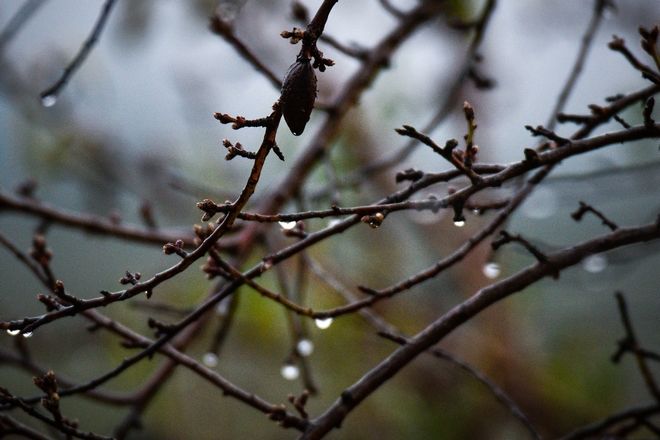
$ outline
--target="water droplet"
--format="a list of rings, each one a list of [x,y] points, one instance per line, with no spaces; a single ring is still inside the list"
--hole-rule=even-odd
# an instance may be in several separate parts
[[[463,227],[465,225],[465,221],[463,220],[456,220],[458,221],[454,221],[454,225],[457,227]]]
[[[55,105],[58,99],[58,96],[54,94],[48,94],[50,95],[46,95],[41,98],[41,102],[44,107],[51,107]]]
[[[212,368],[218,365],[218,357],[215,353],[209,352],[207,352],[203,357],[203,363],[208,367]]]
[[[497,263],[492,262],[485,264],[483,268],[483,272],[486,277],[490,279],[494,279],[498,277],[500,275],[501,271],[500,265]]]
[[[291,230],[296,227],[297,223],[296,221],[287,222],[281,221],[280,220],[279,224],[283,229],[287,230]]]
[[[300,371],[298,367],[294,365],[290,364],[286,364],[282,366],[281,370],[281,374],[285,379],[290,380],[294,380],[298,378],[300,374]]]
[[[608,263],[606,258],[602,255],[592,255],[583,260],[582,266],[584,270],[590,273],[597,273],[601,272],[606,269]]]
[[[332,324],[333,318],[329,318],[325,319],[316,319],[315,322],[316,326],[320,329],[326,329]]]
[[[33,336],[33,332],[27,332],[22,334],[22,336],[25,338],[29,338]]]
[[[303,339],[298,342],[298,343],[296,347],[297,351],[300,356],[306,357],[312,354],[314,347],[313,343],[309,340],[307,339]]]
[[[9,335],[14,336],[18,335],[20,332],[20,330],[9,330],[8,328],[7,332]]]
[[[273,261],[269,259],[262,263],[261,268],[260,268],[262,273],[272,268],[273,264]]]

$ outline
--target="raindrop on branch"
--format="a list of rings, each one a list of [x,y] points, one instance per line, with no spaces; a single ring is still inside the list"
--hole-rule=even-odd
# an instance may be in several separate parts
[[[314,347],[313,343],[308,339],[303,339],[298,342],[296,347],[297,351],[300,356],[306,357],[312,354]]]
[[[607,259],[602,255],[592,255],[583,260],[582,265],[584,270],[590,273],[599,273],[606,269],[608,264]]]
[[[327,329],[332,324],[333,318],[329,318],[325,319],[316,319],[315,322],[316,326],[320,329]]]
[[[296,221],[287,222],[281,221],[280,220],[279,224],[283,229],[287,230],[291,230],[296,227],[297,223]]]
[[[203,357],[203,362],[207,367],[212,368],[218,365],[218,357],[215,353],[209,352],[207,352]]]
[[[490,279],[494,279],[498,277],[501,273],[501,269],[499,264],[494,262],[490,262],[490,263],[485,264],[483,268],[483,272],[486,277]]]
[[[18,335],[20,332],[20,330],[9,330],[8,328],[7,332],[9,335],[14,336]]]
[[[31,338],[33,336],[33,332],[27,332],[22,334],[22,336],[25,338]]]
[[[290,380],[294,380],[298,378],[300,374],[300,371],[298,367],[294,365],[290,364],[286,364],[282,366],[281,370],[281,374],[285,379]]]
[[[54,94],[49,94],[42,97],[41,98],[41,102],[43,106],[48,108],[53,106],[56,104],[58,100],[58,96]]]

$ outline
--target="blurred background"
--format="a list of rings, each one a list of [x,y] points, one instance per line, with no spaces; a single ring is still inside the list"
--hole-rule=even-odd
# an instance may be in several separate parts
[[[36,198],[67,211],[120,218],[127,224],[141,223],[140,208],[149,203],[158,227],[188,234],[202,215],[194,204],[203,199],[235,199],[252,165],[245,160],[224,161],[223,137],[256,151],[263,133],[259,130],[234,131],[213,119],[214,111],[253,118],[266,117],[280,92],[209,28],[209,17],[217,10],[234,23],[236,35],[281,78],[299,50],[278,35],[297,26],[289,1],[188,1],[120,0],[88,59],[51,106],[44,106],[38,94],[53,84],[88,36],[103,5],[103,1],[49,0],[35,3],[35,12],[15,34],[0,38],[0,189],[11,192],[30,179],[37,183]],[[506,163],[523,159],[523,149],[538,145],[523,126],[546,124],[574,62],[593,11],[593,0],[498,2],[481,45],[480,73],[493,80],[494,87],[483,91],[466,82],[451,99],[447,95],[464,65],[472,34],[449,26],[450,21],[475,19],[484,1],[447,1],[445,16],[422,27],[404,44],[343,122],[343,133],[333,145],[328,165],[320,165],[304,187],[306,209],[369,204],[397,190],[394,173],[412,167],[431,172],[449,169],[447,162],[420,146],[404,162],[328,199],[329,165],[340,181],[374,160],[394,154],[408,143],[393,130],[407,123],[422,130],[449,98],[449,117],[428,134],[439,144],[466,134],[462,103],[469,100],[476,112],[481,163]],[[440,346],[478,367],[510,395],[545,436],[555,437],[628,406],[652,402],[630,355],[616,365],[609,360],[624,334],[614,297],[615,290],[624,292],[641,343],[650,350],[658,350],[658,245],[631,247],[597,257],[495,305],[446,338]],[[594,215],[577,224],[569,217],[581,200],[593,205],[622,227],[652,222],[660,207],[658,142],[640,141],[576,157],[559,166],[515,215],[505,229],[529,239],[548,252],[607,232]],[[361,439],[438,438],[528,438],[528,434],[482,385],[451,364],[423,355],[365,401],[330,438]],[[309,257],[353,292],[358,283],[381,289],[435,264],[493,217],[468,214],[464,228],[455,228],[448,213],[399,213],[391,214],[379,229],[358,226],[311,249]],[[144,427],[128,438],[296,438],[298,433],[278,428],[259,412],[227,397],[188,370],[179,370],[144,415]],[[214,368],[229,380],[275,404],[305,389],[299,377],[290,381],[281,374],[294,344],[285,310],[242,288],[235,321]],[[140,245],[53,225],[46,234],[56,278],[80,298],[97,297],[100,290],[121,290],[118,280],[128,270],[150,277],[175,263],[158,246]],[[533,257],[509,245],[493,255],[487,242],[454,269],[374,308],[388,321],[413,335],[477,289],[533,263]],[[649,85],[621,56],[606,47],[615,33],[642,59],[637,26],[651,27],[660,21],[658,0],[621,0],[607,12],[565,113],[589,114],[588,104],[606,105],[606,97],[636,91]],[[319,391],[307,405],[313,418],[325,409],[348,387],[395,349],[394,344],[379,338],[360,316],[347,316],[323,330],[305,323],[314,350],[307,359],[310,374]],[[82,317],[52,323],[26,342],[37,363],[81,382],[102,374],[130,354],[112,334],[87,332]],[[397,24],[376,0],[338,2],[324,31],[348,47],[372,47]],[[0,251],[0,321],[44,313],[35,295],[47,292],[4,247]],[[280,129],[277,141],[287,161],[269,158],[254,200],[280,181],[314,135],[325,116],[316,110],[302,137]],[[108,435],[126,410],[75,397],[62,400],[64,414],[80,420],[82,429]],[[154,299],[186,310],[205,297],[212,286],[195,267],[158,288]],[[360,63],[321,41],[319,49],[336,64],[318,77],[318,104],[330,103]],[[0,231],[27,252],[39,219],[0,210]],[[115,304],[102,312],[149,336],[147,315],[174,322],[175,318],[127,304]],[[0,362],[1,385],[22,396],[38,394],[28,373]],[[344,300],[315,275],[308,276],[309,304],[316,309],[336,307]],[[106,385],[110,390],[134,391],[162,359],[142,363]],[[268,247],[255,249],[248,268],[269,252],[293,243],[273,224]],[[26,2],[0,0],[0,33]],[[201,361],[208,350],[214,329],[210,328],[188,352]],[[641,105],[621,115],[630,125],[642,122]],[[448,186],[438,186],[416,197],[447,193]],[[576,127],[570,124],[557,127],[558,134],[569,137]],[[416,1],[391,1],[403,11],[415,7]],[[329,221],[308,221],[307,230],[319,230]],[[264,276],[263,283],[277,291],[278,279]],[[0,347],[13,347],[12,337],[2,334]],[[302,1],[313,14],[321,1]],[[619,129],[613,122],[595,133]],[[510,194],[505,187],[491,197]],[[292,203],[287,212],[301,210]]]

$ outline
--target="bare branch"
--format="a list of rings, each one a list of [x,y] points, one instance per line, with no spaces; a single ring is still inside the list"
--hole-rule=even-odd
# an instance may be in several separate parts
[[[56,101],[59,95],[71,78],[82,65],[93,48],[98,41],[105,25],[117,0],[105,0],[101,12],[91,33],[83,45],[78,53],[74,58],[66,67],[62,75],[52,86],[41,92],[40,96],[45,106],[52,106]]]

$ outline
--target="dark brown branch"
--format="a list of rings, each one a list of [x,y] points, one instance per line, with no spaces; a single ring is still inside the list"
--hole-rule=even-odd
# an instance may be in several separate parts
[[[341,397],[323,414],[311,422],[301,439],[310,440],[320,439],[333,429],[339,426],[344,418],[363,400],[417,356],[441,340],[459,326],[494,303],[519,291],[545,277],[579,262],[588,255],[605,251],[636,242],[641,242],[660,238],[660,229],[657,222],[637,228],[621,228],[616,231],[549,255],[547,264],[537,263],[507,278],[480,290],[470,298],[452,309],[411,339],[409,343],[400,348],[350,387],[345,390]]]
[[[32,360],[19,355],[7,349],[0,347],[0,360],[4,363],[14,365],[36,376],[44,376],[49,370],[41,365],[37,364]],[[82,395],[101,402],[116,405],[130,405],[134,400],[133,394],[96,390],[91,390]],[[58,374],[58,381],[59,385],[65,388],[73,387],[78,385],[74,381]]]
[[[27,438],[33,440],[52,440],[52,437],[47,437],[27,426],[22,424],[8,415],[0,413],[0,434],[7,435],[15,434],[23,438]]]
[[[434,349],[427,350],[432,355],[444,359],[466,371],[487,387],[521,422],[530,432],[534,438],[541,439],[535,428],[516,404],[486,376],[477,369],[457,358],[453,355],[442,350]],[[371,326],[377,330],[379,335],[396,342],[402,344],[407,342],[401,331],[387,322],[374,311],[369,308],[361,308],[359,312]],[[359,301],[359,299],[314,261],[305,255],[305,261],[310,267],[320,278],[341,295],[344,299],[350,303],[354,303]]]
[[[491,243],[493,250],[499,249],[502,245],[507,244],[513,242],[518,242],[524,247],[541,263],[548,263],[548,257],[535,246],[528,241],[523,238],[519,235],[514,236],[503,230],[500,232],[500,236]]]
[[[453,150],[457,146],[457,142],[454,140],[447,141],[446,147],[442,148],[426,135],[418,132],[415,128],[404,124],[403,129],[394,129],[397,133],[403,136],[407,136],[418,140],[424,144],[432,148],[433,151],[440,155],[468,177],[474,185],[482,180],[481,176],[477,175],[472,169],[467,166],[453,154]]]
[[[647,418],[660,413],[660,404],[655,404],[630,408],[620,412],[611,415],[598,422],[575,430],[569,434],[556,440],[579,440],[597,437],[614,426],[628,420],[634,420]]]
[[[549,130],[542,126],[538,126],[534,128],[526,124],[525,128],[532,133],[533,136],[542,136],[547,138],[555,142],[559,146],[563,146],[570,143],[570,139],[563,138],[555,134],[553,131]]]
[[[394,16],[398,18],[401,18],[406,14],[393,6],[389,0],[379,0],[379,2],[384,9],[388,12]]]
[[[646,100],[643,111],[644,126],[652,127],[656,123],[652,118],[652,114],[655,103],[655,98],[652,96]]]
[[[349,215],[359,215],[361,216],[379,213],[384,211],[393,212],[404,210],[415,210],[419,211],[428,210],[434,212],[447,207],[436,198],[427,198],[429,199],[402,202],[343,208],[335,206],[329,209],[288,214],[262,215],[260,214],[242,212],[237,217],[242,220],[258,222],[262,223],[283,222],[289,222],[317,218],[335,217]],[[217,205],[210,200],[206,200],[197,205],[201,210],[210,215],[214,214],[218,212],[224,213],[229,209],[227,205]]]
[[[99,39],[105,25],[117,0],[106,0],[102,8],[101,12],[93,29],[90,35],[84,43],[77,55],[74,58],[66,67],[63,73],[59,79],[54,85],[43,91],[40,95],[42,102],[45,106],[52,106],[56,101],[58,96],[71,78],[82,65],[93,48]]]
[[[299,314],[315,318],[319,316],[311,309],[306,309],[293,302],[285,297],[266,288],[260,285],[240,272],[224,261],[220,259],[219,262],[222,268],[236,280],[247,285],[263,296],[267,297],[281,304],[288,309],[293,311]]]
[[[633,67],[641,72],[643,77],[649,80],[655,84],[660,84],[660,74],[654,71],[648,66],[641,62],[627,47],[624,40],[614,35],[612,42],[608,43],[609,48],[624,55],[624,56]]]
[[[435,348],[430,348],[426,352],[437,358],[450,361],[453,364],[465,371],[486,387],[506,409],[516,417],[530,433],[534,439],[541,440],[541,436],[531,422],[514,401],[499,388],[496,384],[480,371],[468,363],[443,350]],[[403,345],[407,344],[409,340],[404,337],[381,331],[379,335],[398,344]]]
[[[660,92],[660,85],[653,85],[649,87],[634,93],[620,97],[606,107],[590,106],[593,115],[585,116],[558,114],[557,117],[558,122],[575,122],[584,125],[583,129],[574,135],[573,139],[579,139],[584,138],[596,127],[606,122],[615,115],[619,113],[633,104],[640,101],[644,101],[650,97]]]
[[[639,344],[634,332],[625,300],[621,291],[615,294],[626,334],[625,338],[619,342],[621,348],[618,352],[622,354],[624,351],[629,351],[634,354],[640,371],[648,389],[652,396],[660,403],[660,392],[651,371],[646,362],[646,358],[637,352]],[[616,363],[621,357],[616,355],[612,358]]]
[[[412,276],[390,287],[378,291],[378,295],[393,295],[432,278],[461,260],[475,247],[494,232],[526,198],[534,188],[550,171],[556,162],[553,162],[537,171],[515,195],[505,209],[500,212],[497,217],[468,240],[457,250],[431,267]],[[490,181],[492,186],[498,187],[501,183],[491,181],[500,179],[503,173],[511,172],[514,168],[521,167],[519,175],[527,173],[522,169],[526,168],[530,170],[542,164],[540,157],[550,155],[562,157],[566,151],[570,151],[577,145],[580,149],[590,142],[595,142],[596,137],[585,141],[573,141],[570,147],[543,153],[538,153],[538,161],[531,162],[526,160],[514,164],[491,176],[485,177],[483,182],[479,185],[473,185],[446,197],[440,200],[450,204],[454,203],[451,199],[461,197],[465,199],[471,195],[472,188],[487,185]],[[576,139],[587,135],[598,123],[593,119],[592,122],[579,130],[572,138]],[[413,191],[427,184],[426,177],[411,184],[407,191]],[[643,94],[635,96],[635,101],[626,96],[625,105],[630,105],[648,96]],[[407,193],[403,191],[396,194],[396,197],[406,197]],[[656,89],[646,89],[645,93],[652,93]],[[305,240],[293,246],[302,246]],[[623,106],[625,103],[617,102],[617,106]],[[604,137],[596,142],[605,141]]]
[[[73,423],[62,420],[54,420],[40,413],[4,388],[0,388],[0,404],[6,404],[8,403],[19,408],[32,417],[55,428],[66,435],[86,440],[112,440],[112,438],[98,435],[88,432],[81,431],[75,428]]]
[[[233,23],[229,20],[222,16],[220,12],[216,12],[210,20],[210,29],[217,35],[224,39],[247,61],[258,71],[266,77],[278,91],[281,87],[281,79],[276,75],[266,66],[260,60],[242,41],[235,36],[234,31]]]
[[[450,115],[455,103],[459,99],[458,94],[471,76],[479,57],[477,52],[485,35],[486,30],[497,4],[496,0],[488,0],[478,17],[473,24],[474,32],[468,49],[461,66],[454,78],[449,83],[444,94],[445,98],[436,113],[427,124],[423,127],[422,132],[431,132],[443,122]],[[412,139],[399,150],[384,158],[380,158],[373,162],[362,167],[343,180],[345,185],[355,185],[376,173],[401,163],[414,152],[420,143],[417,139]]]
[[[32,272],[39,281],[49,286],[50,287],[48,276],[40,270],[40,266],[36,264],[34,260],[30,258],[22,252],[6,237],[0,232],[0,244],[6,248],[10,252]]]
[[[594,37],[602,21],[604,12],[606,8],[613,8],[612,0],[594,0],[594,10],[589,25],[582,38],[581,47],[568,79],[561,91],[548,121],[547,126],[549,130],[553,131],[558,120],[558,115],[562,112],[571,93],[575,86],[582,71],[592,45]]]
[[[389,64],[389,58],[403,42],[420,26],[436,15],[439,11],[420,6],[406,15],[404,19],[371,50],[366,62],[358,70],[346,83],[339,94],[331,105],[332,111],[326,118],[310,145],[299,155],[296,161],[290,168],[286,176],[274,190],[264,196],[263,201],[255,211],[265,214],[271,214],[280,211],[282,206],[295,194],[299,193],[306,176],[310,173],[317,162],[324,155],[329,144],[338,135],[343,117],[357,102],[360,95],[372,83],[378,72]]]
[[[170,345],[166,344],[158,348],[160,353],[166,356],[178,364],[187,368],[223,391],[223,395],[231,396],[267,414],[273,410],[274,406],[255,395],[245,391],[231,383],[215,372],[203,366],[195,360],[179,351]],[[104,316],[93,310],[89,310],[81,313],[87,318],[101,326],[132,342],[137,347],[152,347],[157,343]],[[204,313],[216,305],[218,301],[234,290],[237,286],[228,286],[226,288],[202,304],[197,312],[198,316],[194,317],[193,322],[198,320],[199,314]],[[61,390],[58,394],[62,397],[79,393],[97,387],[89,383],[82,386]],[[299,418],[286,412],[285,422],[290,426],[302,431],[305,425]],[[44,396],[40,396],[22,400],[28,403],[37,402]],[[172,335],[167,335],[168,340]]]
[[[75,214],[44,204],[33,199],[15,197],[6,192],[0,190],[0,211],[13,211],[28,214],[50,222],[81,230],[88,233],[115,237],[120,239],[142,243],[155,244],[161,246],[166,242],[174,242],[181,237],[187,242],[194,242],[194,236],[181,233],[170,233],[163,231],[118,224],[108,219],[96,216]]]
[[[591,212],[599,218],[601,219],[603,225],[607,226],[613,231],[619,227],[615,223],[611,221],[602,213],[594,208],[590,205],[580,201],[580,208],[571,214],[571,216],[574,220],[579,222],[582,218],[586,212]]]
[[[197,309],[170,329],[167,334],[154,342],[131,333],[131,339],[137,347],[147,347],[135,356],[125,359],[119,366],[105,374],[75,388],[60,391],[59,395],[70,395],[93,389],[119,374],[142,359],[150,356],[158,351],[164,352],[178,363],[185,365],[223,389],[225,393],[233,396],[269,414],[275,411],[276,407],[265,402],[253,395],[245,392],[222,378],[207,371],[198,363],[175,351],[165,349],[166,343],[177,334],[198,320],[221,300],[231,293],[238,287],[240,283],[232,283],[200,305]],[[227,214],[221,223],[202,243],[195,251],[187,255],[186,259],[197,253],[197,258],[204,254],[231,226],[235,220],[238,212],[243,208],[256,188],[265,158],[272,147],[281,115],[279,108],[275,106],[273,116],[273,124],[267,130],[247,184],[234,204],[236,211]],[[98,324],[112,328],[115,333],[119,331],[118,325],[113,321],[108,322],[92,310],[82,310],[83,314],[95,320]],[[300,429],[305,425],[299,418],[278,412],[278,422]],[[55,313],[65,311],[63,317],[74,311],[70,306],[68,310],[64,307],[46,316],[42,323],[51,320]],[[162,281],[185,269],[180,264],[173,267]],[[140,292],[128,290],[121,296],[132,296]],[[118,300],[115,294],[106,293],[102,298],[112,298]],[[136,283],[133,288],[139,289],[144,283]],[[158,283],[158,275],[151,279]],[[189,261],[188,266],[193,262]]]
[[[221,222],[207,238],[194,250],[190,252],[175,265],[157,274],[148,280],[134,283],[131,288],[115,293],[106,292],[100,297],[87,300],[81,300],[75,305],[68,305],[36,318],[26,318],[22,320],[0,323],[0,328],[13,330],[18,329],[25,333],[32,332],[37,328],[45,324],[61,318],[74,315],[82,311],[98,307],[104,307],[114,302],[126,300],[144,292],[149,294],[160,284],[185,270],[206,254],[226,232],[230,230],[239,213],[247,203],[257,186],[265,160],[275,142],[275,137],[281,116],[281,112],[276,104],[272,116],[273,122],[272,127],[267,128],[264,139],[255,159],[250,176],[243,190]]]

